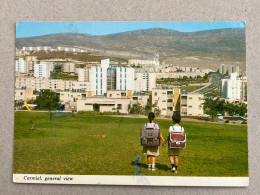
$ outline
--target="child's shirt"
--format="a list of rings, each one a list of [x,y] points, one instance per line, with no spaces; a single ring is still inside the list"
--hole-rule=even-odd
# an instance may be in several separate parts
[[[156,129],[160,129],[158,124],[154,123],[146,123],[144,126],[144,128],[151,128]]]
[[[169,129],[170,134],[172,132],[174,132],[179,133],[184,132],[184,127],[180,126],[170,126]]]

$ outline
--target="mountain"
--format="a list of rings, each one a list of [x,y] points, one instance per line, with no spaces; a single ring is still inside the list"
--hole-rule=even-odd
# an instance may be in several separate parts
[[[56,47],[60,46],[79,47],[85,48],[91,52],[106,55],[127,58],[152,59],[154,53],[160,53],[160,60],[179,65],[205,65],[207,64],[215,66],[221,63],[238,63],[243,66],[245,66],[246,53],[245,32],[245,28],[222,29],[194,32],[180,32],[168,29],[154,28],[153,29],[139,30],[120,33],[101,36],[96,36],[85,34],[64,33],[25,38],[20,38],[16,39],[16,46],[18,49],[24,46],[47,46]]]

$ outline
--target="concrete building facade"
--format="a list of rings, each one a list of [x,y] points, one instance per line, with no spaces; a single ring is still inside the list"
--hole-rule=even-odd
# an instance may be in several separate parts
[[[50,72],[49,65],[46,63],[41,63],[39,64],[34,64],[34,77],[39,78],[49,78],[50,76]]]
[[[161,111],[161,115],[164,116],[171,116],[173,113],[173,111],[180,111],[180,89],[176,89],[153,89],[152,92],[152,104],[155,104]]]
[[[27,65],[26,60],[22,59],[24,58],[20,58],[17,60],[15,60],[15,71],[21,73],[27,73],[28,72],[27,69]]]
[[[184,93],[186,94],[181,94],[180,102],[181,114],[183,116],[203,116],[204,114],[203,106],[204,100],[204,96],[203,94],[189,93]]]
[[[241,100],[241,80],[238,78],[237,73],[231,73],[229,79],[222,79],[221,82],[221,97],[229,100],[230,101],[237,101]]]

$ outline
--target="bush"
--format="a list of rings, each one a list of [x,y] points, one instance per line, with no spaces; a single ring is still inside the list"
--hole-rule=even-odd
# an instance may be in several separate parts
[[[230,121],[228,119],[224,122],[226,123],[229,123]]]
[[[242,124],[247,124],[247,121],[243,121],[243,122],[240,123]]]

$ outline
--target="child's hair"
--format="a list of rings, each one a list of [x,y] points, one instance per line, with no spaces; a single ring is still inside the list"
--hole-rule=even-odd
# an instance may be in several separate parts
[[[154,120],[155,116],[156,115],[152,112],[150,112],[148,116],[149,121],[152,122]]]
[[[180,123],[181,119],[180,112],[178,111],[174,111],[173,115],[172,116],[173,123]]]

